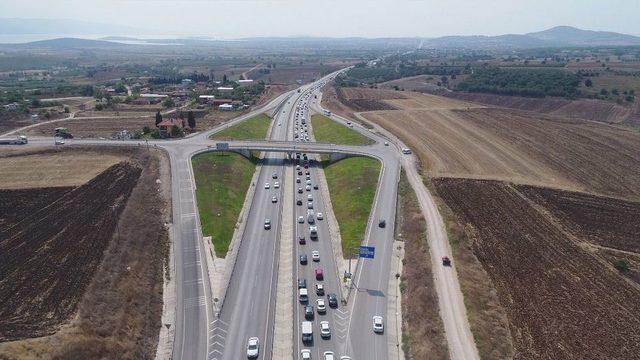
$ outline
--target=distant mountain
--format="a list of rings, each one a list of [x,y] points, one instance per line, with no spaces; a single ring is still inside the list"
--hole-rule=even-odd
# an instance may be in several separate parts
[[[141,34],[143,30],[131,27],[75,20],[63,19],[33,19],[11,18],[0,18],[0,34],[7,35],[34,35],[32,34],[45,35],[49,34],[58,35],[99,35],[103,34],[114,35],[120,35]]]
[[[109,48],[124,47],[129,46],[121,43],[99,40],[93,40],[74,38],[59,38],[47,40],[37,41],[21,44],[13,44],[12,47],[19,48],[34,48],[42,49],[40,48],[55,49],[98,49]]]
[[[521,49],[526,48],[559,47],[604,46],[629,46],[640,45],[640,37],[612,32],[582,30],[573,27],[565,26],[559,26],[543,31],[521,35],[515,34],[511,34],[495,36],[448,36],[429,39],[425,39],[423,47],[448,48],[487,49],[496,48],[510,48]]]
[[[619,46],[640,45],[640,37],[613,32],[584,30],[568,26],[558,26],[547,30],[525,34],[528,36],[541,40],[561,43],[579,46]]]

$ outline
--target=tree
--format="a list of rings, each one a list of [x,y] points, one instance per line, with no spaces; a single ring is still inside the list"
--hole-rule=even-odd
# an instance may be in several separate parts
[[[168,97],[162,102],[163,107],[169,108],[175,106],[175,103],[173,99],[174,98]]]
[[[586,87],[592,87],[593,84],[591,79],[586,79],[584,83]]]
[[[604,96],[608,95],[608,93],[609,93],[607,89],[603,88],[602,88],[600,92],[600,94]]]
[[[228,81],[227,78],[226,74],[223,75],[222,85],[225,85],[227,82]]]
[[[161,116],[160,111],[157,111],[157,112],[155,116],[155,123],[156,127],[158,126],[161,121],[162,123],[162,114]]]
[[[188,111],[188,126],[192,129],[194,129],[196,126],[196,122],[195,117],[192,111]]]
[[[117,93],[123,93],[127,92],[127,89],[125,85],[121,82],[118,82],[114,89]]]
[[[171,136],[174,137],[182,137],[184,136],[184,132],[183,129],[178,126],[174,125],[171,128]]]

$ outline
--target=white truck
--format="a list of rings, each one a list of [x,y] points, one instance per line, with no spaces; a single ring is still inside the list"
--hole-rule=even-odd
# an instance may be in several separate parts
[[[313,225],[309,227],[310,233],[310,238],[313,239],[317,239],[318,237],[317,226]]]
[[[9,145],[23,145],[28,143],[28,141],[27,137],[23,135],[20,135],[14,138],[8,138],[0,139],[0,144]]]
[[[305,344],[309,344],[313,342],[313,335],[312,322],[310,321],[304,321],[301,323],[301,327],[302,341]]]

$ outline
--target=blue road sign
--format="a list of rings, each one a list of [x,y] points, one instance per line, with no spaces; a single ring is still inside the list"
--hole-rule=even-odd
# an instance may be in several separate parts
[[[364,258],[373,259],[375,254],[375,247],[367,246],[360,246],[359,251],[359,257]]]

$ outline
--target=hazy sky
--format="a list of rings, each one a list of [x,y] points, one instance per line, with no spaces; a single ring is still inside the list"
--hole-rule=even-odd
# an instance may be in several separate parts
[[[380,37],[415,36],[429,37],[451,35],[522,33],[541,30],[558,25],[567,25],[596,30],[607,30],[640,35],[640,0],[407,0],[336,0],[237,0],[233,1],[213,0],[206,1],[178,0],[88,0],[82,1],[70,0],[0,0],[0,16],[26,18],[64,18],[134,26],[158,33],[178,35],[205,35],[218,37],[271,36],[306,35],[343,37],[348,36]]]

